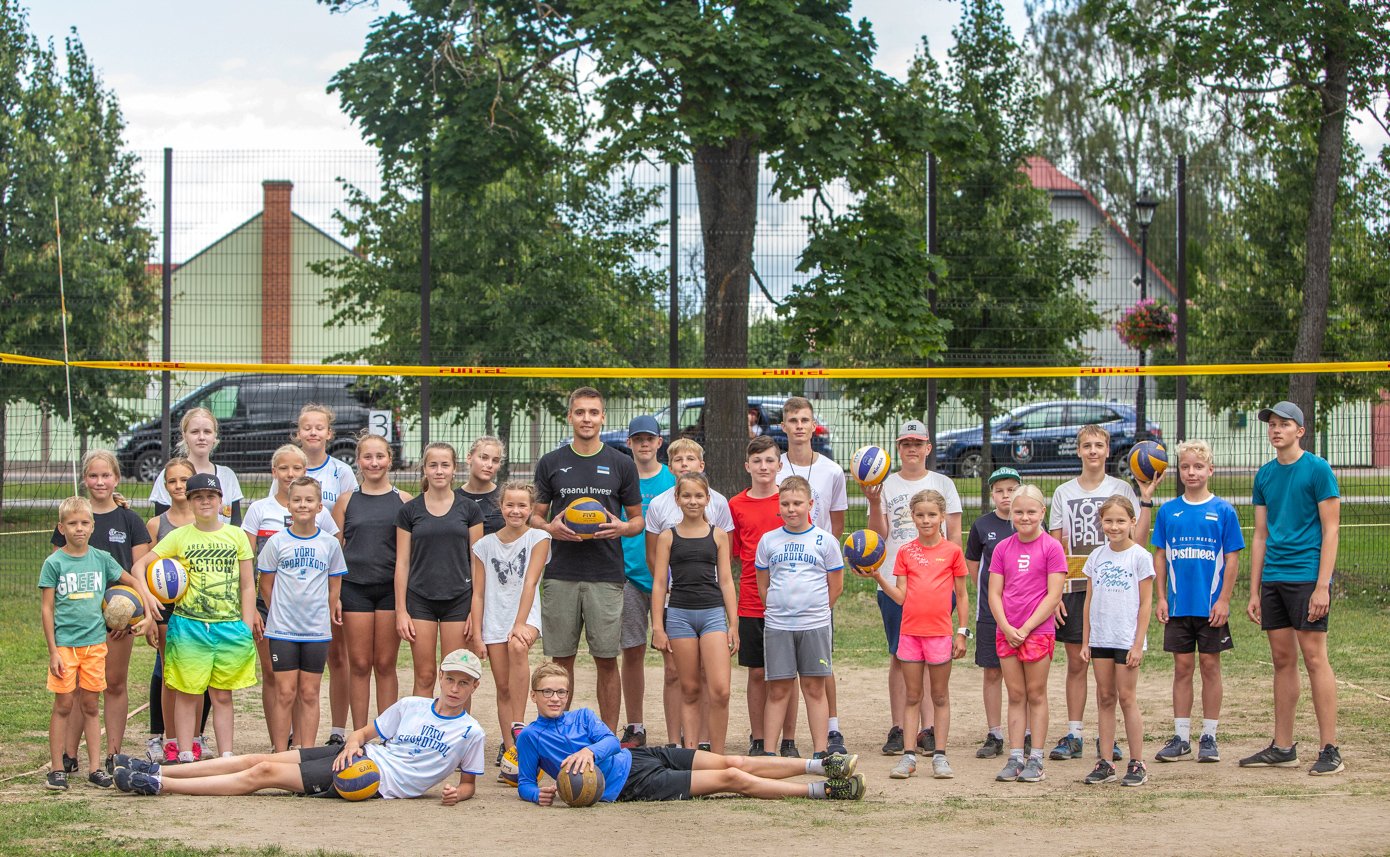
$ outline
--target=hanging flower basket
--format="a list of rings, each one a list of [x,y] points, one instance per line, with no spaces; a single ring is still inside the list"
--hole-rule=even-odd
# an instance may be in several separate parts
[[[1124,311],[1114,328],[1125,345],[1136,350],[1155,350],[1172,346],[1176,337],[1176,317],[1167,306],[1159,304],[1152,298],[1145,298]]]

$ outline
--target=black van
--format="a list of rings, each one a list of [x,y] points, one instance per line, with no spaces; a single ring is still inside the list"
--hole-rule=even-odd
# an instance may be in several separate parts
[[[326,405],[335,412],[335,436],[329,447],[329,454],[351,465],[355,456],[355,435],[367,426],[375,397],[369,386],[358,376],[248,374],[229,376],[203,386],[171,407],[172,442],[178,444],[180,420],[188,410],[199,406],[212,412],[219,422],[219,442],[212,455],[214,462],[245,472],[267,471],[273,451],[291,439],[301,407],[311,402]],[[116,454],[124,477],[149,483],[156,477],[168,457],[160,447],[161,421],[156,419],[136,425],[117,439]],[[386,426],[377,426],[378,432],[389,428],[393,457],[399,466],[401,459],[401,423],[394,409]]]

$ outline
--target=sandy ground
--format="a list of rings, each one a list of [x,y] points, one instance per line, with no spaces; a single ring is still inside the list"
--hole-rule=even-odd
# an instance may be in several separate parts
[[[1221,725],[1223,762],[1214,765],[1150,763],[1151,781],[1142,788],[1081,785],[1091,761],[1049,762],[1041,785],[997,783],[993,779],[1003,760],[977,760],[973,755],[986,730],[980,696],[981,670],[961,664],[952,681],[954,721],[950,756],[957,778],[933,781],[927,761],[916,779],[890,780],[887,775],[896,760],[879,753],[889,721],[883,670],[852,666],[838,671],[841,727],[871,787],[865,801],[856,804],[802,801],[774,803],[727,797],[676,804],[635,804],[543,809],[518,801],[514,790],[496,783],[491,766],[474,799],[451,809],[438,804],[438,792],[417,801],[371,801],[359,804],[272,794],[233,798],[180,797],[142,798],[76,789],[64,799],[112,801],[120,808],[126,833],[210,844],[391,855],[461,852],[486,854],[496,847],[542,849],[594,842],[623,854],[689,855],[694,848],[729,855],[772,853],[774,849],[829,849],[841,854],[980,853],[1019,850],[1081,854],[1117,852],[1194,855],[1385,854],[1390,830],[1390,778],[1384,746],[1386,717],[1341,738],[1349,770],[1338,777],[1315,779],[1306,775],[1316,733],[1305,694],[1297,725],[1304,765],[1296,769],[1239,769],[1235,760],[1267,744],[1270,719],[1267,679],[1227,680],[1227,708]],[[1140,683],[1151,757],[1171,725],[1168,705],[1172,666],[1159,657]],[[238,750],[255,752],[265,743],[257,692],[238,692]],[[498,728],[489,675],[475,696],[472,710],[488,732],[488,765],[496,754]],[[647,668],[646,719],[655,739],[664,733],[659,696],[661,670]],[[734,687],[730,751],[742,749],[747,716],[742,687]],[[1053,733],[1064,719],[1061,662],[1052,669]],[[581,660],[576,704],[593,706],[594,673]],[[1096,732],[1093,701],[1085,724],[1089,744]],[[800,745],[809,756],[803,719]]]

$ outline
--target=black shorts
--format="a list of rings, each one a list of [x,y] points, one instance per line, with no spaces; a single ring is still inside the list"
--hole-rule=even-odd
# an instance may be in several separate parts
[[[395,583],[391,582],[380,584],[356,584],[344,578],[341,582],[340,599],[343,612],[364,613],[371,613],[379,611],[396,611]]]
[[[631,749],[631,768],[627,779],[617,799],[621,802],[637,801],[642,802],[674,801],[690,799],[693,764],[697,750],[678,748],[656,747],[641,747]]]
[[[1190,654],[1195,651],[1205,654],[1217,654],[1235,647],[1228,623],[1214,627],[1210,625],[1207,616],[1170,616],[1164,631],[1164,652]]]
[[[1073,593],[1063,593],[1061,601],[1067,613],[1066,620],[1058,619],[1055,624],[1057,642],[1064,643],[1080,644],[1082,640],[1082,627],[1084,623],[1084,612],[1086,592],[1084,591]]]
[[[1127,665],[1127,649],[1100,647],[1090,647],[1090,656],[1092,660],[1101,659],[1113,660],[1116,665]]]
[[[322,675],[324,671],[330,645],[329,641],[313,642],[305,642],[266,638],[269,649],[273,673],[300,671]]]
[[[414,620],[438,622],[464,622],[469,619],[472,603],[471,589],[454,599],[427,599],[408,589],[406,599],[406,608],[409,617]]]
[[[262,620],[263,627],[268,620],[268,603],[258,594],[256,598],[256,608]]]
[[[765,667],[764,644],[765,617],[752,617],[738,616],[739,649],[737,659],[739,666],[751,669],[761,669]]]
[[[1001,663],[996,646],[997,624],[987,623],[983,621],[978,621],[975,629],[976,639],[974,660],[977,666],[988,669],[1001,669]]]
[[[299,750],[300,760],[299,766],[304,788],[303,794],[308,796],[329,797],[339,797],[334,785],[335,774],[333,770],[334,761],[342,749],[334,746],[317,746]]]
[[[1316,581],[1295,582],[1289,581],[1264,581],[1261,588],[1261,628],[1265,631],[1277,630],[1290,627],[1298,631],[1310,631],[1327,632],[1330,612],[1314,623],[1308,620],[1309,603],[1316,586]]]

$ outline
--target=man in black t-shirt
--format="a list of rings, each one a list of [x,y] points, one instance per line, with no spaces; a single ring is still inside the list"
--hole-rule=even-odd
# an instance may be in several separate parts
[[[597,695],[601,719],[615,733],[622,699],[617,658],[620,651],[625,569],[621,538],[645,532],[638,471],[632,458],[604,444],[599,438],[605,419],[603,395],[591,387],[581,387],[570,394],[567,419],[574,432],[573,443],[544,455],[535,467],[534,481],[538,498],[530,524],[551,533],[552,541],[541,605],[544,653],[569,672],[572,687],[581,627],[597,670]],[[592,539],[582,539],[564,523],[563,512],[574,500],[589,498],[602,505],[610,516]],[[620,519],[619,511],[626,511],[627,520]]]

